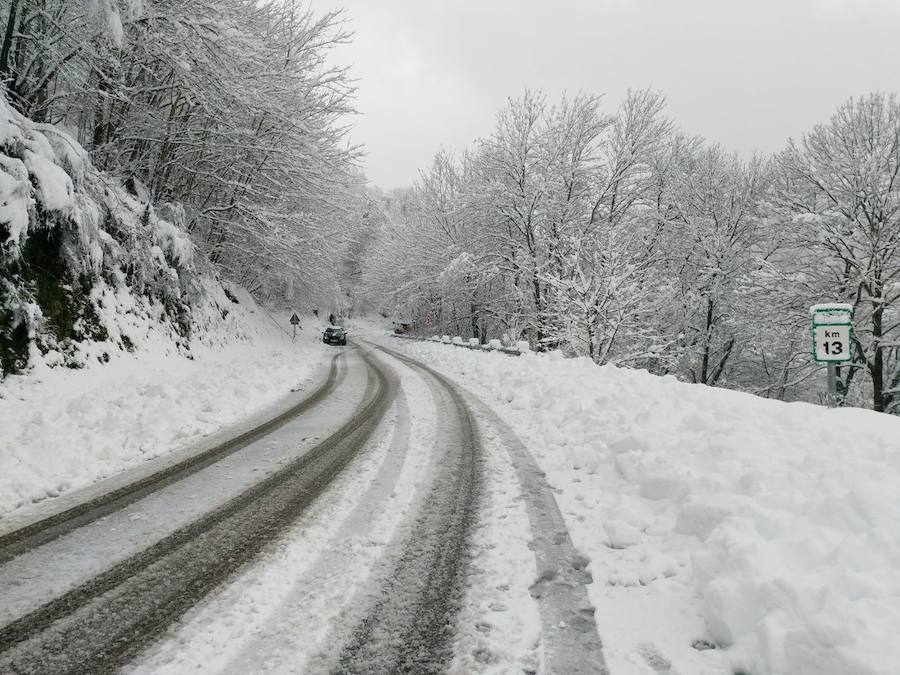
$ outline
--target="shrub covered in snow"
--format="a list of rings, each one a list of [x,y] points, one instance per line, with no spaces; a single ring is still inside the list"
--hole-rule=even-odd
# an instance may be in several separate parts
[[[196,253],[185,228],[182,208],[172,205],[153,206],[146,189],[133,179],[124,184],[93,167],[85,150],[66,134],[52,125],[34,123],[16,112],[4,99],[0,99],[0,367],[2,374],[20,371],[38,358],[78,368],[87,356],[84,347],[87,343],[104,343],[103,348],[95,351],[102,359],[113,349],[132,349],[141,327],[161,326],[183,345],[202,318],[196,307],[215,308],[211,317],[227,313],[228,302],[210,267]]]

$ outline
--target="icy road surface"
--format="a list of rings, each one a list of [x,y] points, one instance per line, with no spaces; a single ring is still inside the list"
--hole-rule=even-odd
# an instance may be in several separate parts
[[[127,488],[0,538],[0,672],[44,673],[124,671],[138,673],[245,672],[352,673],[492,672],[607,673],[587,586],[591,581],[586,559],[573,546],[549,485],[514,432],[479,401],[427,367],[381,347],[362,343],[342,350],[329,380],[285,419],[186,466],[144,479],[131,491]]]

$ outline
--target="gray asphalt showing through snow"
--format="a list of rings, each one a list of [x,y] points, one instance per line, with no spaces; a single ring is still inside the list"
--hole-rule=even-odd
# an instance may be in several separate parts
[[[359,410],[363,403],[369,372],[353,349],[339,358],[339,383],[332,394],[315,406],[241,449],[116,511],[19,555],[0,566],[0,628],[87,582],[232,500],[307,452],[336,431]],[[129,481],[110,480],[117,486],[127,485]],[[267,421],[265,417],[256,417],[256,424]]]
[[[410,440],[410,411],[406,397],[398,383],[398,394],[396,400],[396,412],[390,444],[373,481],[360,497],[356,506],[330,540],[330,545],[304,577],[305,583],[297,587],[280,601],[281,615],[273,624],[266,625],[266,632],[248,645],[228,663],[223,672],[237,675],[241,675],[263,669],[267,672],[279,672],[280,667],[290,662],[290,641],[285,639],[286,635],[295,628],[289,608],[299,605],[310,587],[331,582],[336,570],[340,575],[346,552],[345,543],[354,540],[369,529],[374,515],[388,508],[409,450]]]
[[[101,575],[0,630],[0,673],[109,673],[127,661],[207,593],[238,570],[298,517],[305,507],[323,491],[372,434],[389,407],[396,392],[383,366],[364,355],[370,374],[365,406],[341,429],[294,462],[216,510]]]
[[[461,585],[467,568],[470,532],[474,521],[480,493],[481,453],[477,429],[472,414],[460,395],[448,380],[430,369],[395,352],[383,350],[422,373],[436,385],[437,404],[445,414],[438,417],[436,471],[430,491],[423,500],[388,576],[380,584],[365,616],[342,653],[335,671],[343,674],[410,673],[422,674],[443,672],[450,661],[456,614],[459,608],[462,592]]]
[[[315,405],[330,394],[338,382],[337,354],[332,359],[328,377],[311,394],[295,405],[263,424],[217,446],[128,485],[89,501],[0,536],[0,564],[20,554],[50,541],[124,507],[155,491],[182,479],[224,458],[277,429],[299,414]]]
[[[496,431],[506,447],[520,483],[533,537],[532,545],[537,565],[537,578],[530,591],[538,603],[542,626],[543,672],[553,675],[608,675],[594,615],[595,611],[589,600],[586,585],[593,581],[587,566],[589,560],[579,553],[573,544],[547,478],[528,450],[509,425],[476,397],[467,392],[467,398]]]

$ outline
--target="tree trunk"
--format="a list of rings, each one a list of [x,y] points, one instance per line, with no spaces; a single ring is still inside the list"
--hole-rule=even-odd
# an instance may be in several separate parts
[[[11,3],[2,45],[0,48],[0,76],[5,81],[10,79],[11,72],[9,65],[9,59],[12,46],[19,4],[19,0],[11,0]]]
[[[541,289],[536,270],[532,274],[532,289],[535,306],[535,328],[536,340],[535,351],[543,351],[543,340],[544,336],[542,326],[542,302]]]
[[[701,368],[698,381],[708,385],[708,376],[713,316],[713,302],[712,298],[708,298],[707,307],[705,333],[705,337],[702,358]]]
[[[872,316],[873,344],[874,352],[872,359],[868,361],[868,365],[873,387],[873,410],[880,412],[885,412],[884,375],[884,349],[881,343],[883,335],[883,312],[884,308],[880,298],[875,298]]]

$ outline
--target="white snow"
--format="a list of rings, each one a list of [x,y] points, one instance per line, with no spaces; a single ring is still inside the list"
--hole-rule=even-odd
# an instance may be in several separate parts
[[[900,524],[900,418],[857,409],[830,409],[799,403],[788,404],[727,390],[687,384],[639,371],[597,366],[588,360],[528,354],[513,359],[497,354],[457,350],[439,344],[392,340],[391,344],[449,374],[497,410],[530,447],[558,493],[557,498],[577,547],[591,558],[591,594],[611,673],[651,673],[646,654],[657,651],[672,661],[674,670],[695,675],[739,670],[757,675],[889,675],[900,662]],[[717,644],[718,649],[695,650],[700,641]]]
[[[820,303],[810,307],[810,313],[814,314],[818,312],[852,312],[854,307],[850,304],[842,303]]]
[[[253,673],[307,673],[332,672],[339,642],[349,637],[367,606],[367,598],[381,587],[378,577],[389,572],[387,556],[414,521],[411,516],[423,494],[427,494],[435,460],[433,431],[437,413],[429,388],[410,368],[397,370],[409,405],[399,399],[366,447],[336,479],[337,484],[316,500],[287,532],[262,553],[261,560],[192,608],[168,633],[125,670],[130,673],[177,674],[186,672]]]
[[[231,314],[208,332],[194,337],[189,350],[174,343],[169,335],[154,328],[151,318],[128,313],[119,317],[117,325],[127,330],[138,348],[132,353],[122,352],[104,343],[87,344],[83,369],[54,367],[55,353],[34,355],[35,368],[23,375],[7,377],[0,386],[0,518],[30,504],[80,488],[152,458],[186,448],[229,425],[236,424],[281,399],[333,353],[321,345],[318,332],[300,331],[297,344],[243,293],[240,305],[232,305]],[[96,355],[110,360],[104,364]]]
[[[0,244],[11,244],[18,247],[24,234],[27,230],[29,222],[29,210],[33,207],[34,201],[31,195],[31,187],[28,181],[28,171],[24,164],[21,160],[0,155],[0,224],[5,224],[10,232],[6,241],[0,241]]]
[[[24,154],[24,162],[30,173],[36,177],[38,183],[37,190],[38,198],[44,208],[50,211],[66,212],[71,208],[74,202],[74,190],[72,182],[65,170],[45,156],[26,150]],[[47,150],[52,153],[48,143]]]

